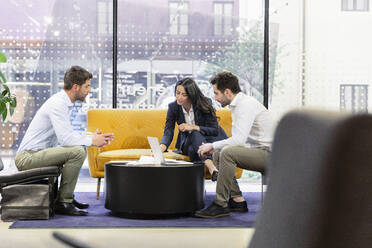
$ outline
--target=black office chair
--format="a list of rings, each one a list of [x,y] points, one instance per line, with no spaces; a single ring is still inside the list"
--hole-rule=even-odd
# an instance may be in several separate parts
[[[0,170],[1,172],[4,168],[4,165],[2,160],[0,157]]]
[[[264,185],[268,185],[267,184],[268,179],[266,173],[266,169],[264,169],[259,171],[257,170],[256,172],[260,173],[261,177],[261,204],[263,204],[264,194]]]
[[[261,204],[263,204],[264,192],[264,185],[267,185],[267,177],[265,173],[266,172],[261,172]]]
[[[64,244],[65,244],[70,247],[77,248],[91,248],[93,247],[89,246],[88,245],[65,234],[58,232],[53,232],[52,235],[54,238],[58,240]]]
[[[351,247],[366,248],[372,247],[372,116],[367,114],[361,115],[345,115],[323,112],[291,112],[282,119],[277,128],[274,139],[271,159],[268,169],[270,180],[265,197],[265,203],[259,214],[255,227],[255,232],[250,243],[249,248],[265,248],[269,247],[284,248],[336,247],[341,248]]]
[[[49,216],[54,216],[54,206],[56,199],[58,188],[58,178],[61,172],[62,166],[51,166],[49,167],[37,168],[4,175],[0,175],[0,194],[2,194],[3,198],[1,202],[2,210],[2,214],[1,218],[6,221],[9,220],[5,218],[13,218],[12,213],[5,217],[3,211],[4,206],[4,201],[8,201],[10,205],[17,201],[14,199],[17,197],[16,192],[22,192],[22,189],[14,190],[16,191],[11,192],[9,196],[4,196],[3,193],[4,190],[8,190],[8,186],[20,185],[37,184],[42,185],[47,184],[49,188],[48,190],[49,198]],[[22,196],[22,201],[26,199],[27,203],[27,195]],[[21,215],[23,219],[26,216]]]

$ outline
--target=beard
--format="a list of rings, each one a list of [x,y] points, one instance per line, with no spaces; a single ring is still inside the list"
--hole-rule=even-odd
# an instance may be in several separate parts
[[[226,102],[222,102],[220,103],[223,108],[227,106],[229,104]]]
[[[80,92],[78,92],[75,96],[75,100],[79,100],[84,102],[87,95],[84,94]]]
[[[231,101],[230,101],[226,98],[223,99],[222,98],[220,102],[219,102],[222,107],[225,107],[231,103]]]

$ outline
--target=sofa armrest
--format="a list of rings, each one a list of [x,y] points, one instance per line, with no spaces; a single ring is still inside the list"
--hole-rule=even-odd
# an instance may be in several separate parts
[[[99,170],[97,160],[98,155],[100,152],[100,148],[93,146],[89,146],[91,147],[87,147],[88,157],[89,167],[90,175],[95,178],[99,177],[103,177],[99,175],[98,170]]]

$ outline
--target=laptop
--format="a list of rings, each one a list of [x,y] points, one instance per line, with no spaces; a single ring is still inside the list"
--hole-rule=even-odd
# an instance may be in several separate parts
[[[188,165],[192,164],[191,162],[183,161],[179,161],[172,159],[165,159],[161,150],[159,142],[157,138],[148,136],[147,138],[152,151],[154,157],[154,161],[156,164],[165,165],[170,165],[181,164],[183,165],[188,164]]]

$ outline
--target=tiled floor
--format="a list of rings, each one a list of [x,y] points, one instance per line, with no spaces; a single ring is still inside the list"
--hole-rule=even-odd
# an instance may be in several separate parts
[[[0,247],[56,247],[66,247],[52,237],[52,232],[57,231],[72,237],[93,247],[134,247],[138,248],[143,247],[246,247],[254,231],[252,228],[215,228],[211,229],[203,228],[123,228],[110,229],[108,228],[100,229],[85,229],[81,228],[73,229],[7,229],[11,223],[5,223],[0,221]],[[75,192],[96,192],[96,179],[90,177],[87,163],[85,163],[81,172]],[[240,182],[242,191],[260,191],[261,187],[260,182]],[[215,183],[206,180],[206,189],[209,193],[215,191]],[[13,162],[11,158],[2,158],[7,170]]]

